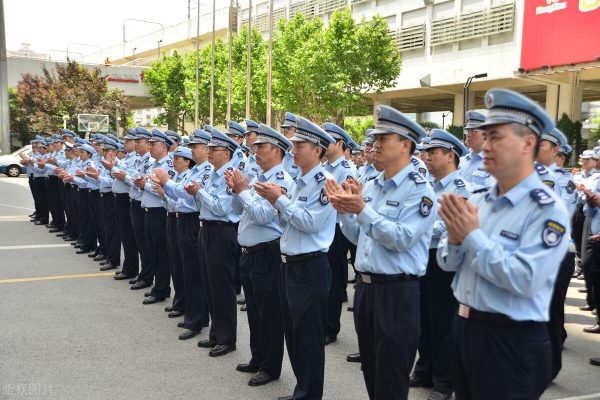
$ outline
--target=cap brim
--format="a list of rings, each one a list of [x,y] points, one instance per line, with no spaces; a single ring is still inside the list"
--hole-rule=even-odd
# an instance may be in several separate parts
[[[372,132],[369,133],[369,136],[373,136],[381,134],[396,134],[400,136],[405,139],[409,140],[416,144],[418,143],[416,139],[401,133],[392,129],[388,129],[374,128]]]
[[[479,123],[467,123],[464,127],[463,129],[479,129],[479,127],[484,123],[483,121]]]
[[[519,123],[516,121],[508,118],[498,117],[491,117],[486,119],[486,121],[482,123],[477,125],[477,129],[483,128],[495,125],[509,124],[512,123]]]

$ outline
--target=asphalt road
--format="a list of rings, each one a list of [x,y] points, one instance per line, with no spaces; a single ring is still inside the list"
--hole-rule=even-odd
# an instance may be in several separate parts
[[[286,355],[281,378],[277,381],[256,389],[246,385],[250,375],[234,371],[236,364],[248,361],[250,357],[246,313],[238,312],[238,351],[215,359],[208,357],[207,350],[198,348],[195,339],[183,342],[176,339],[181,329],[175,326],[180,319],[168,319],[163,309],[166,304],[142,305],[143,291],[131,291],[126,281],[117,282],[107,275],[89,276],[98,272],[98,265],[85,256],[75,255],[72,248],[43,228],[29,223],[26,215],[32,212],[33,204],[25,178],[1,178],[0,186],[0,399],[128,399],[271,399],[291,393],[295,380]],[[566,309],[568,338],[563,356],[563,371],[542,398],[546,400],[600,399],[600,368],[588,365],[589,356],[600,356],[600,335],[582,333],[582,328],[595,322],[591,314],[579,311],[577,307],[583,305],[583,296],[576,291],[583,283],[574,279],[569,290]],[[344,311],[342,315],[342,329],[337,342],[326,348],[325,399],[367,399],[359,366],[345,362],[346,355],[357,348],[351,313]],[[409,399],[427,399],[427,390],[411,390]],[[198,338],[205,338],[208,332],[203,332]],[[23,281],[9,281],[25,277]],[[349,297],[354,291],[349,287]]]

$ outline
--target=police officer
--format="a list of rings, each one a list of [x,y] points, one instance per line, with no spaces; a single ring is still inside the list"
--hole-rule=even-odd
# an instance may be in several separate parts
[[[168,136],[158,129],[153,129],[151,137],[148,141],[150,145],[150,151],[153,161],[144,171],[144,173],[133,181],[136,186],[142,190],[141,207],[145,214],[144,221],[144,231],[150,257],[150,265],[147,271],[142,270],[140,277],[145,283],[154,281],[154,285],[143,303],[147,305],[163,301],[170,296],[170,268],[167,253],[166,227],[167,211],[160,196],[152,187],[153,183],[150,179],[154,169],[159,168],[165,169],[172,178],[175,174],[172,161],[168,151],[173,142]]]
[[[129,128],[124,138],[124,150],[126,154],[122,160],[107,160],[103,164],[106,168],[110,170],[113,177],[112,191],[114,196],[115,209],[124,257],[121,270],[116,273],[114,277],[115,280],[124,280],[133,279],[138,275],[140,262],[135,232],[132,223],[132,219],[130,201],[130,194],[131,187],[124,181],[125,176],[134,174],[135,163],[137,156],[135,149],[136,141],[135,129]]]
[[[104,221],[100,216],[102,212],[102,206],[99,188],[99,182],[91,176],[89,172],[100,168],[100,160],[103,155],[103,151],[102,146],[106,136],[100,133],[95,133],[91,135],[91,145],[97,151],[90,160],[90,164],[86,170],[86,174],[85,178],[88,182],[90,218],[98,245],[94,248],[96,249],[87,257],[93,258],[94,261],[101,261],[106,259],[104,237]]]
[[[233,121],[229,121],[228,124],[227,136],[232,140],[236,142],[239,146],[234,153],[232,159],[234,163],[234,167],[241,171],[245,171],[245,168],[248,162],[246,155],[242,152],[241,146],[243,143],[246,130],[243,126]]]
[[[60,183],[57,170],[59,163],[64,163],[66,159],[63,148],[63,140],[61,135],[54,134],[51,137],[53,149],[45,163],[45,167],[48,173],[47,187],[48,201],[50,212],[52,216],[52,229],[48,230],[51,233],[61,232],[64,228],[65,222],[64,209],[62,199]]]
[[[81,164],[77,166],[74,175],[74,181],[77,185],[79,194],[78,215],[80,221],[81,233],[81,243],[78,247],[76,254],[87,254],[97,249],[97,234],[91,213],[97,211],[97,204],[92,204],[92,191],[97,189],[97,184],[85,174],[89,167],[93,165],[92,157],[96,154],[96,150],[88,143],[84,143],[79,146],[80,151],[79,156],[81,160]]]
[[[485,169],[483,165],[483,161],[482,146],[484,141],[483,130],[478,128],[479,124],[483,123],[485,119],[485,115],[476,111],[471,110],[466,113],[467,122],[464,127],[465,143],[469,149],[469,153],[461,159],[459,170],[463,178],[472,184],[475,189],[489,187],[494,184],[494,180]]]
[[[170,191],[168,194],[162,186],[171,180],[168,172],[160,168],[155,168],[154,174],[151,178],[155,184],[152,189],[162,197],[167,209],[167,225],[166,223],[167,246],[171,275],[173,283],[174,293],[171,309],[168,315],[171,319],[177,317],[184,315],[187,301],[184,291],[184,273],[181,253],[179,247],[179,243],[184,240],[189,241],[189,237],[179,237],[177,221],[180,213],[187,212],[193,213],[197,208],[193,198],[187,201],[190,207],[185,208],[186,204],[179,200],[179,195]],[[173,154],[173,166],[176,173],[172,179],[172,183],[176,186],[183,187],[183,183],[192,172],[191,168],[195,166],[191,150],[183,147],[178,147]],[[186,329],[179,337],[180,340],[186,340],[195,336],[201,329],[195,330]]]
[[[130,186],[130,212],[132,225],[135,235],[135,239],[140,257],[141,265],[141,269],[137,279],[128,281],[132,284],[131,290],[138,290],[152,286],[153,273],[152,268],[152,255],[146,234],[145,219],[145,211],[141,206],[141,200],[143,196],[143,191],[134,183],[138,178],[143,177],[154,162],[150,154],[150,145],[149,140],[152,136],[151,132],[141,127],[136,127],[135,148],[137,155],[134,161],[134,168],[130,171],[121,171],[115,174],[115,177],[122,180]]]
[[[284,336],[281,318],[279,284],[281,280],[280,270],[281,266],[280,237],[283,230],[278,221],[276,209],[264,198],[256,194],[253,184],[258,183],[278,186],[283,193],[290,194],[295,183],[283,168],[282,161],[286,151],[292,147],[292,143],[280,133],[265,125],[260,125],[258,137],[255,143],[257,160],[261,173],[251,181],[239,171],[226,172],[226,181],[236,195],[235,206],[240,208],[241,216],[238,233],[238,241],[242,247],[242,255],[240,260],[250,331],[250,343],[252,358],[248,363],[236,366],[238,371],[256,373],[247,383],[251,386],[263,385],[279,377],[282,365]]]
[[[445,228],[440,217],[434,223],[432,239],[429,248],[429,259],[425,276],[420,279],[421,321],[421,335],[419,343],[419,357],[409,381],[410,387],[427,386],[434,386],[428,398],[432,400],[447,400],[451,398],[453,390],[451,370],[451,337],[452,321],[457,311],[458,305],[452,293],[451,284],[455,273],[442,271],[437,263],[436,257],[438,242]],[[454,193],[466,199],[470,197],[472,190],[471,185],[462,179],[457,169],[461,157],[465,156],[468,150],[464,144],[453,135],[444,130],[432,129],[429,143],[423,145],[423,158],[433,178],[432,185],[437,199],[444,193]]]
[[[576,270],[576,277],[579,279],[584,279],[582,265],[583,252],[582,246],[583,230],[585,222],[585,216],[583,212],[585,201],[583,192],[580,192],[573,219],[573,239],[575,244],[577,265]],[[586,183],[589,181],[594,173],[594,169],[593,160],[594,154],[592,150],[586,150],[578,156],[582,167],[580,171],[574,175],[573,179],[578,188],[582,188],[587,185],[587,189],[593,188]],[[584,311],[590,311],[594,309],[591,297],[591,291],[586,280],[586,305],[582,307]]]
[[[33,170],[34,192],[36,199],[36,218],[33,220],[35,225],[45,225],[49,223],[49,211],[46,188],[47,172],[44,167],[39,166],[44,164],[48,150],[48,144],[41,136],[37,136],[37,148],[38,152],[33,156],[34,166]]]
[[[204,269],[199,263],[205,249],[199,247],[199,208],[194,196],[186,192],[185,187],[194,181],[206,185],[212,172],[212,167],[208,161],[208,144],[211,138],[208,133],[197,128],[189,143],[192,159],[195,164],[187,175],[177,182],[169,177],[166,173],[158,168],[155,172],[166,193],[170,196],[177,199],[176,209],[177,213],[177,234],[182,265],[183,279],[183,288],[185,300],[184,321],[179,325],[185,330],[179,335],[179,340],[186,340],[195,336],[205,327],[209,325],[209,315],[207,294],[205,287],[207,278]],[[179,312],[172,307],[169,311],[169,317],[178,316]]]
[[[256,149],[255,143],[257,139],[259,132],[259,124],[252,120],[245,120],[246,130],[244,134],[246,145],[251,149],[251,153],[248,157],[248,164],[244,167],[244,172],[250,182],[255,177],[262,173],[258,164],[257,165],[255,149]]]
[[[257,193],[272,203],[279,213],[280,221],[284,227],[280,244],[283,266],[282,272],[283,292],[282,299],[283,325],[288,354],[297,380],[293,395],[283,399],[316,399],[322,397],[324,374],[324,352],[327,318],[327,299],[332,277],[327,255],[328,248],[333,242],[336,214],[324,190],[325,179],[333,178],[323,167],[320,162],[330,144],[336,141],[320,127],[301,117],[297,117],[297,124],[295,134],[290,140],[295,143],[293,150],[294,159],[301,171],[301,175],[296,178],[296,185],[289,199],[278,186],[266,183],[255,183],[254,187]]]
[[[117,153],[118,143],[112,139],[107,137],[102,145],[104,156],[100,161],[99,168],[91,170],[89,175],[98,180],[99,184],[101,207],[101,218],[103,222],[104,248],[106,259],[101,262],[101,271],[105,271],[115,269],[120,266],[121,246],[121,241],[115,205],[114,196],[112,190],[114,179],[111,174],[111,170],[104,166],[114,164],[117,157]]]
[[[335,342],[341,327],[340,322],[342,303],[347,300],[346,289],[348,278],[348,259],[349,243],[339,227],[339,216],[336,216],[336,228],[333,242],[329,248],[328,259],[332,275],[331,285],[329,290],[327,326],[325,345]],[[357,178],[357,169],[347,161],[345,153],[353,139],[340,127],[332,123],[325,123],[322,128],[336,141],[328,147],[326,154],[327,161],[323,168],[332,175],[340,185],[347,180]]]
[[[371,133],[375,138],[375,156],[383,171],[364,188],[353,181],[346,181],[342,187],[332,179],[327,182],[327,192],[332,203],[341,215],[341,229],[349,240],[357,244],[356,268],[359,274],[354,299],[354,318],[358,339],[361,363],[368,394],[371,399],[407,399],[409,373],[415,359],[419,336],[419,277],[425,274],[428,247],[436,214],[433,191],[423,176],[415,171],[411,158],[416,145],[425,135],[425,130],[398,111],[386,106],[378,106],[375,128]]]
[[[173,158],[175,152],[182,142],[182,138],[177,132],[170,130],[166,130],[164,133],[172,140],[172,144],[170,148],[169,149],[169,153],[171,156],[171,158]]]
[[[370,178],[378,174],[373,165],[374,150],[373,152],[374,137],[370,135],[373,129],[369,129],[365,131],[366,138],[363,142],[364,154],[365,159],[365,163],[363,167],[360,171],[358,179],[364,186],[369,179]]]
[[[286,112],[285,115],[283,124],[281,126],[282,132],[286,138],[291,139],[295,134],[298,123],[298,119],[297,116],[290,112]],[[294,160],[294,156],[291,151],[288,151],[284,158],[283,164],[285,169],[291,177],[295,180],[299,176],[301,172],[299,166],[295,164]]]
[[[469,203],[453,194],[443,194],[440,212],[447,231],[439,242],[437,261],[442,269],[456,272],[452,287],[460,309],[453,325],[454,343],[453,379],[456,399],[505,399],[509,398],[538,399],[551,380],[551,351],[548,336],[549,307],[558,267],[556,261],[563,258],[568,247],[569,222],[567,212],[559,197],[538,179],[533,162],[541,134],[553,130],[553,122],[539,105],[521,94],[505,89],[489,89],[484,99],[488,112],[485,122],[479,126],[486,133],[482,149],[485,156],[485,168],[498,182],[485,193],[474,193]]]
[[[236,332],[237,320],[235,271],[239,261],[236,257],[239,247],[236,237],[236,225],[240,217],[232,208],[233,193],[225,182],[224,170],[233,170],[235,165],[239,160],[234,157],[235,152],[239,150],[239,144],[215,128],[211,128],[212,136],[209,146],[209,161],[215,168],[206,184],[194,182],[187,186],[188,193],[193,194],[200,205],[202,259],[201,263],[206,270],[207,280],[205,289],[208,295],[210,316],[212,320],[209,338],[198,342],[198,347],[211,348],[209,356],[216,357],[228,354],[236,349]]]

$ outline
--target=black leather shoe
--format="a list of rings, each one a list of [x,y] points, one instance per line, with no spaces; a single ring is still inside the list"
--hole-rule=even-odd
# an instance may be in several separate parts
[[[337,341],[337,337],[334,337],[326,336],[325,341],[325,346],[335,342]]]
[[[420,377],[413,372],[413,373],[410,374],[409,379],[409,387],[424,387],[428,388],[433,387],[431,380],[425,380]]]
[[[168,318],[177,318],[183,316],[183,312],[174,310],[169,313],[168,314]]]
[[[46,225],[46,223],[39,220],[36,220],[34,223],[34,225]]]
[[[204,339],[205,340],[200,340],[197,345],[202,348],[212,348],[216,346],[217,345],[216,340]]]
[[[585,288],[579,288],[578,291],[580,293],[587,293],[587,289]]]
[[[63,230],[57,227],[54,227],[50,229],[49,232],[49,233],[53,233],[60,232]]]
[[[137,283],[137,277],[135,277],[128,282],[130,285],[136,284],[134,283]]]
[[[79,247],[77,251],[76,250],[76,254],[87,254],[91,251],[90,250],[84,249],[80,247]]]
[[[132,278],[130,277],[132,276],[128,276],[122,273],[117,273],[114,277],[115,280],[124,280]]]
[[[247,306],[248,305],[244,304],[240,307],[240,311],[245,312],[247,311]]]
[[[347,283],[353,284],[356,283],[356,277],[355,277],[351,279],[348,279]]]
[[[591,363],[589,364],[596,366],[600,366],[600,358],[591,358],[589,362]]]
[[[434,390],[428,395],[427,400],[450,400],[452,397],[452,395],[443,393]]]
[[[348,312],[352,312],[354,311],[353,306],[348,306],[347,309]]]
[[[358,363],[361,361],[360,357],[360,353],[351,353],[346,357],[347,362]]]
[[[98,254],[98,255],[94,257],[93,261],[102,261],[106,260],[106,256],[102,254]]]
[[[271,381],[278,379],[279,378],[273,377],[266,371],[264,370],[259,370],[253,377],[252,376],[248,382],[249,387],[250,386],[260,386],[266,384]]]
[[[592,311],[594,308],[588,305],[584,306],[578,308],[582,311]]]
[[[192,338],[198,335],[201,332],[188,329],[184,329],[184,330],[178,337],[179,340],[187,340]]]
[[[109,264],[110,262],[110,261],[106,259],[100,262],[99,263],[100,266],[103,266]]]
[[[69,244],[72,246],[77,246],[80,244],[76,241]]]
[[[209,352],[209,356],[212,357],[217,357],[225,355],[231,352],[236,350],[236,346],[234,345],[224,345],[218,344],[212,348]]]
[[[286,396],[278,397],[277,400],[293,400],[293,395],[291,396]]]
[[[583,331],[587,333],[591,333],[600,334],[600,325],[596,324],[596,325],[588,327],[584,327],[583,330]]]
[[[166,312],[171,312],[173,311],[173,307],[171,306],[166,306],[164,310]]]
[[[240,298],[237,300],[237,304],[239,305],[243,305],[247,303],[246,302],[245,298]]]
[[[109,262],[100,268],[98,269],[101,271],[106,271],[110,270],[117,269],[117,268],[118,267],[113,265]]]
[[[46,223],[45,226],[46,228],[50,229],[55,227],[56,226],[52,223]]]
[[[97,257],[99,254],[97,250],[95,250],[90,254],[89,253],[88,257],[93,258]]]
[[[185,328],[185,322],[182,321],[178,323],[177,326],[179,328]]]
[[[63,237],[63,240],[67,242],[75,242],[77,239],[76,237],[70,236],[67,236]],[[74,243],[70,243],[72,244]]]
[[[148,296],[145,300],[144,298],[143,303],[145,305],[153,304],[164,301],[165,300],[164,296],[163,298],[157,297],[150,295],[152,296]]]
[[[151,295],[151,291],[146,292],[144,293],[144,297],[149,297]]]
[[[129,289],[134,290],[138,290],[146,288],[151,286],[151,283],[143,280],[139,280],[135,282],[137,283],[132,284],[131,288]]]
[[[58,231],[61,233],[57,233],[56,236],[57,237],[65,237],[69,235],[68,233],[63,231]]]
[[[251,361],[247,363],[238,364],[235,369],[240,372],[254,373],[258,372],[260,368]]]

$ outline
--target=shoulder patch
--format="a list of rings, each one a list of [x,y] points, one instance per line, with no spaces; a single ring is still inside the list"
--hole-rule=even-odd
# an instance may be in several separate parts
[[[242,158],[244,156],[242,152],[240,151],[238,151],[237,154],[238,157]]]
[[[548,205],[554,203],[555,201],[547,192],[542,189],[534,189],[530,192],[530,196],[541,206]]]
[[[418,168],[420,169],[418,170],[421,175],[425,176],[427,173],[428,172],[426,168],[420,167],[422,168]]]
[[[467,155],[466,158],[467,161],[470,161],[471,160],[471,156],[469,155]]]
[[[325,180],[325,175],[321,172],[319,172],[314,176],[317,181],[317,182],[321,182],[321,181]]]
[[[284,179],[284,172],[282,171],[278,171],[276,174],[276,179]]]
[[[342,166],[346,168],[350,168],[350,166],[347,160],[343,160],[341,163]]]
[[[423,217],[427,217],[431,213],[431,209],[433,205],[433,201],[429,198],[425,196],[423,196],[420,205],[420,212]]]
[[[544,185],[545,184],[552,189],[554,189],[555,183],[554,181],[550,180],[543,180]]]
[[[571,194],[575,191],[576,187],[575,183],[571,180],[570,179],[566,187],[566,189],[568,194]]]
[[[418,159],[415,157],[411,157],[411,161],[415,166],[420,164]]]
[[[323,188],[321,191],[320,197],[319,199],[322,205],[326,205],[330,202],[329,201],[328,197],[324,190]]]
[[[465,186],[465,184],[463,180],[459,178],[458,178],[454,180],[455,185],[459,188],[464,188]]]
[[[169,170],[168,173],[171,179],[173,179],[175,175],[175,171],[173,170]]]
[[[244,162],[240,162],[238,166],[238,169],[241,171],[243,171],[245,166],[245,163]]]
[[[173,161],[171,159],[167,159],[166,161],[166,165],[171,168],[173,167]]]
[[[412,172],[408,174],[408,177],[412,180],[417,184],[422,184],[426,183],[426,181],[423,177],[423,176],[416,172]]]
[[[544,245],[548,248],[555,247],[559,245],[566,230],[564,226],[557,222],[552,220],[547,220],[544,225],[544,228],[542,234],[542,238]]]
[[[206,183],[207,183],[209,179],[209,175],[207,174],[205,174],[202,179],[202,185],[206,185]]]
[[[233,192],[231,187],[227,186],[226,190],[227,194],[232,195]]]
[[[538,174],[539,175],[544,175],[548,173],[548,169],[546,167],[539,163],[536,163],[535,166],[536,171]]]

